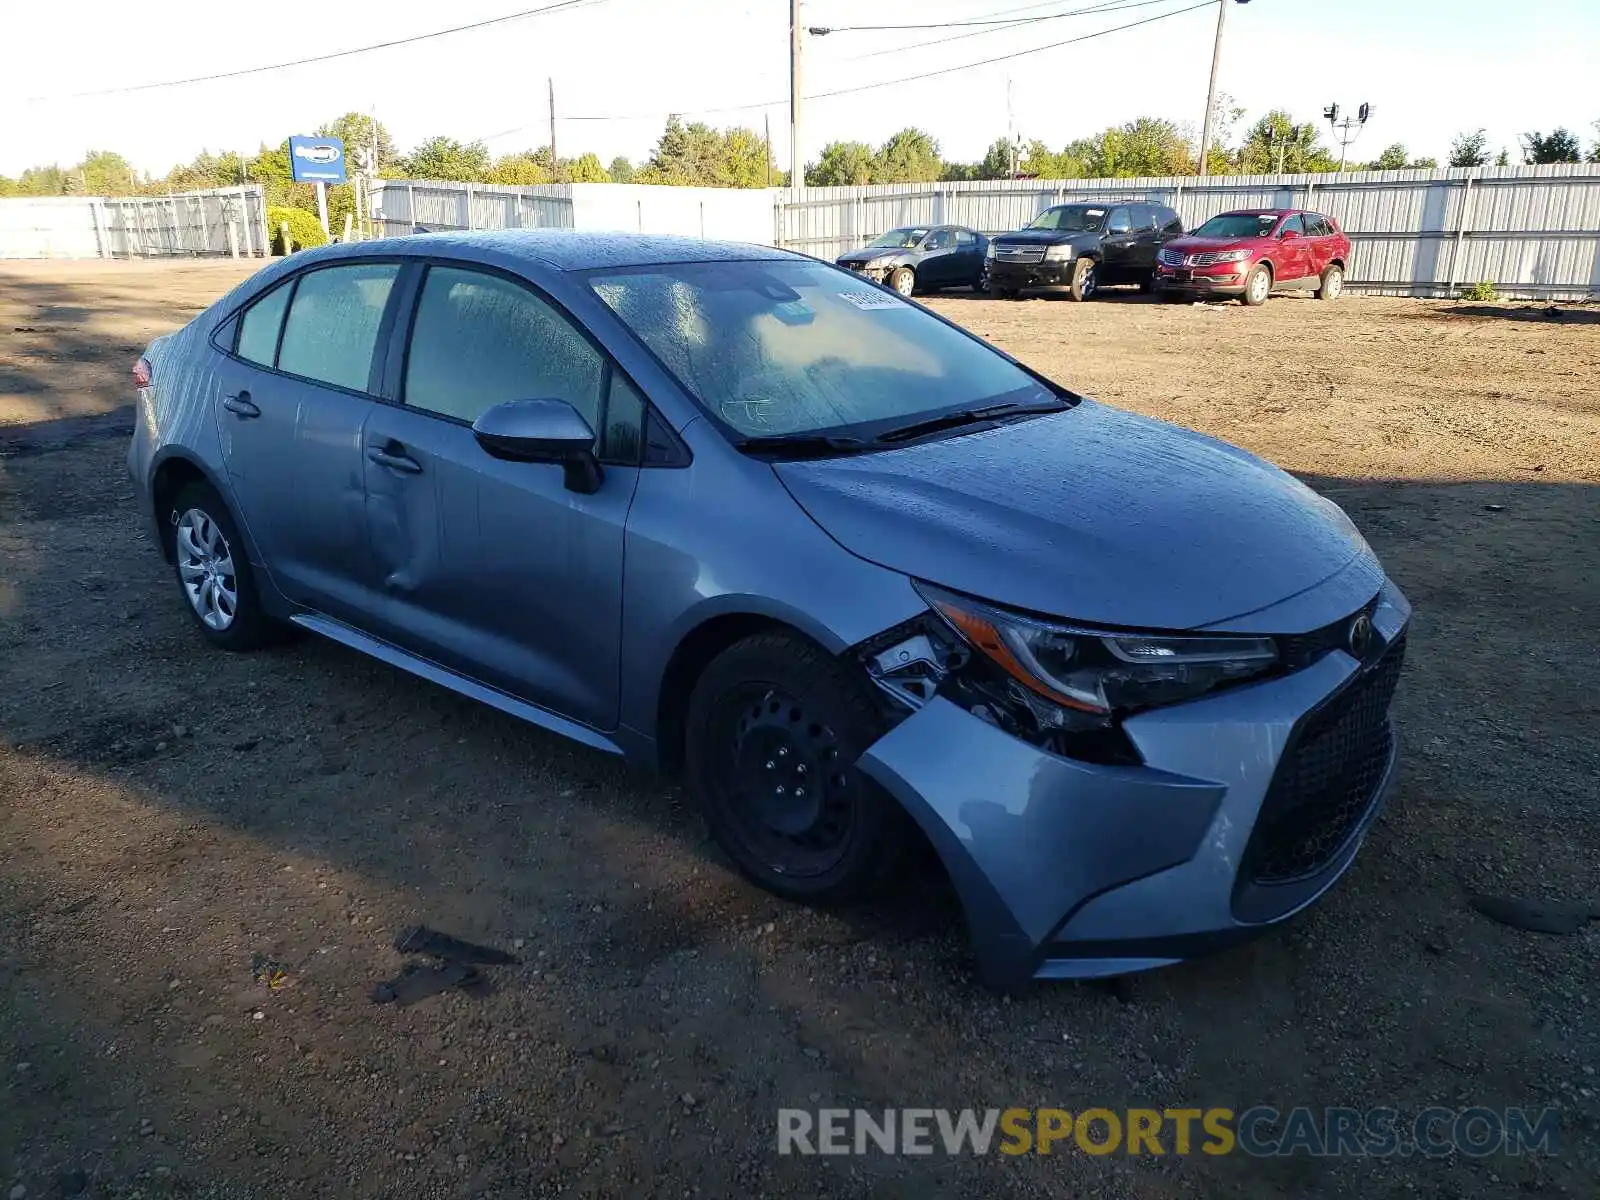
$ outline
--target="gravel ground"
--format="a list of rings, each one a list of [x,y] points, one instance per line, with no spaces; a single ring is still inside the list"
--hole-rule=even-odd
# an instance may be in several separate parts
[[[941,298],[931,304],[1062,381],[1108,401],[1206,430],[1268,456],[1344,504],[1417,606],[1409,663],[1397,702],[1407,756],[1400,792],[1341,887],[1292,926],[1225,955],[1108,985],[1040,986],[1007,1001],[975,986],[947,892],[931,871],[876,909],[821,915],[783,905],[734,876],[675,787],[316,639],[242,658],[209,652],[192,632],[159,554],[139,536],[124,471],[129,364],[150,336],[181,323],[246,272],[234,264],[0,264],[0,1195],[20,1196],[729,1196],[1466,1197],[1594,1195],[1600,1098],[1596,931],[1550,938],[1491,924],[1465,905],[1466,890],[1600,901],[1594,814],[1600,766],[1600,312],[1346,297],[1336,304],[1277,298],[1264,308],[1167,306],[1109,292],[1093,305]],[[1559,1155],[1430,1161],[1137,1157],[780,1158],[774,1151],[778,1107],[1247,1106],[1557,1107]],[[367,989],[396,970],[394,931],[415,920],[519,950],[487,995],[450,994],[401,1010],[368,1004]],[[282,987],[258,981],[257,955],[282,965]]]

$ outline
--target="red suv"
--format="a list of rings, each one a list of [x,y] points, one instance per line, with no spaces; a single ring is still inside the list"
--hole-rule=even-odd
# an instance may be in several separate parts
[[[1331,217],[1301,209],[1240,210],[1214,216],[1188,235],[1165,243],[1157,257],[1155,287],[1164,298],[1179,299],[1189,295],[1214,295],[1240,298],[1245,305],[1258,306],[1276,289],[1311,290],[1319,299],[1332,300],[1341,294],[1351,242]]]

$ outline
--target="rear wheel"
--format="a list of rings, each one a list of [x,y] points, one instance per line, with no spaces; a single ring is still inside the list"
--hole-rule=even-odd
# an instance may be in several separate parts
[[[1138,282],[1138,289],[1141,294],[1150,294],[1159,292],[1155,275],[1153,271],[1151,274],[1144,277]]]
[[[205,638],[219,648],[232,651],[251,650],[272,640],[277,630],[263,610],[242,537],[220,495],[206,483],[196,482],[181,489],[165,518],[171,528],[176,576],[189,613]]]
[[[1260,306],[1268,299],[1272,285],[1271,270],[1264,264],[1258,264],[1251,271],[1247,277],[1242,299],[1246,306]]]
[[[1069,294],[1073,301],[1086,301],[1094,295],[1098,284],[1096,261],[1086,256],[1081,256],[1075,260],[1069,286]]]
[[[809,903],[835,903],[867,894],[891,874],[906,841],[904,818],[894,801],[854,763],[883,730],[882,719],[868,685],[815,645],[794,634],[762,634],[736,643],[709,664],[690,697],[685,746],[689,789],[702,806],[714,837],[742,872],[764,888],[786,898]]]
[[[1315,292],[1316,298],[1329,301],[1337,299],[1342,293],[1344,282],[1344,272],[1342,267],[1336,264],[1332,264],[1326,268],[1322,274],[1319,288]]]
[[[915,274],[911,267],[902,266],[894,270],[890,275],[888,281],[891,287],[900,295],[909,297],[913,294],[915,287]]]

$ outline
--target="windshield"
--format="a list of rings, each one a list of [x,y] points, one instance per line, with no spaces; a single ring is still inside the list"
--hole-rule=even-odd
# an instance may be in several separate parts
[[[826,265],[804,261],[772,260],[672,264],[592,274],[589,282],[599,296],[714,417],[743,437],[806,434],[1014,400],[1025,403],[1056,400],[1056,394],[1000,354],[892,293]]]
[[[1100,231],[1109,209],[1099,206],[1068,205],[1049,208],[1026,227],[1030,229],[1073,232]]]
[[[867,244],[869,248],[910,248],[916,246],[929,232],[928,228],[905,227],[891,230]]]
[[[1277,213],[1235,213],[1219,215],[1208,220],[1193,232],[1191,236],[1213,238],[1263,237],[1269,235],[1280,218]]]

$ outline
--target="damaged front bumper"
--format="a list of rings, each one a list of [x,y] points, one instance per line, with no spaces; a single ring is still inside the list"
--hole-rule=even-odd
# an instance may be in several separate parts
[[[1036,978],[1083,978],[1151,969],[1242,940],[1306,908],[1344,874],[1396,778],[1396,749],[1387,711],[1402,656],[1410,606],[1392,584],[1385,584],[1372,617],[1379,648],[1363,662],[1336,649],[1299,671],[1131,717],[1122,726],[1144,763],[1132,767],[1081,762],[1039,749],[935,694],[867,750],[858,764],[916,818],[941,858],[964,907],[982,980],[1004,990]]]

